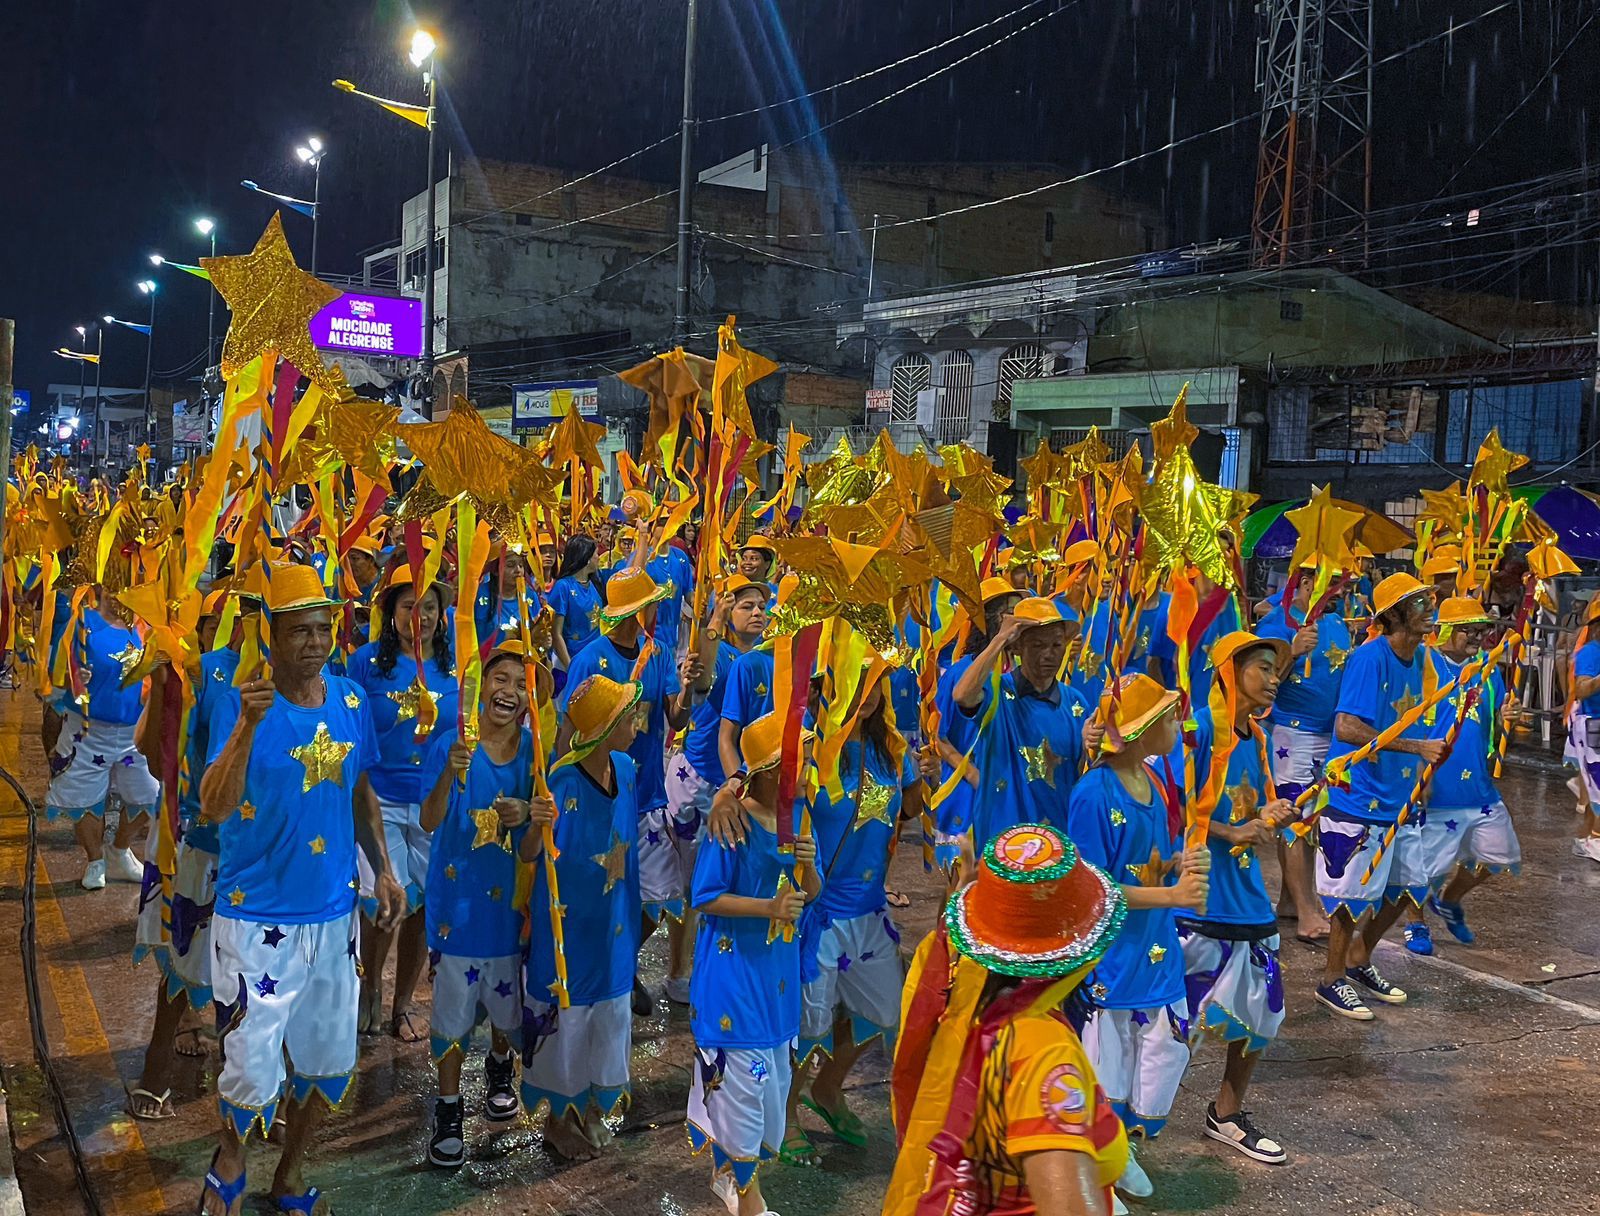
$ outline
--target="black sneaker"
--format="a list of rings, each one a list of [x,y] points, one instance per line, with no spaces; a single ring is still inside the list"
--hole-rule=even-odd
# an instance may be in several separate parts
[[[1408,994],[1402,989],[1392,984],[1379,974],[1370,962],[1366,965],[1347,969],[1346,974],[1348,978],[1362,985],[1376,999],[1389,1004],[1400,1004],[1406,1002]]]
[[[1276,1165],[1286,1162],[1286,1153],[1279,1144],[1266,1136],[1254,1126],[1249,1113],[1243,1111],[1225,1118],[1217,1116],[1215,1104],[1210,1103],[1207,1110],[1205,1133],[1208,1137],[1235,1148],[1255,1161]]]
[[[453,1168],[461,1166],[465,1158],[465,1148],[463,1134],[463,1103],[458,1096],[455,1100],[437,1099],[435,1104],[433,1133],[428,1146],[427,1156],[430,1163],[438,1167]]]
[[[639,1017],[648,1017],[654,1012],[655,1006],[654,999],[644,984],[642,980],[636,977],[633,985],[631,999],[631,1009],[634,1016]]]
[[[515,1061],[511,1055],[499,1060],[492,1052],[486,1057],[485,1070],[487,1089],[484,1114],[489,1120],[497,1122],[509,1121],[517,1117],[519,1110],[519,1101],[515,1084]]]
[[[1315,993],[1316,999],[1336,1014],[1353,1020],[1372,1021],[1375,1015],[1365,1004],[1352,984],[1342,978],[1331,983],[1318,986]]]

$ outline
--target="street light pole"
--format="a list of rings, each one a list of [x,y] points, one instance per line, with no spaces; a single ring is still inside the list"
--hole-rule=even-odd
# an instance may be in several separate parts
[[[677,280],[675,300],[674,339],[680,345],[688,338],[693,250],[693,137],[695,122],[694,96],[697,32],[697,0],[686,0],[686,41],[683,76],[683,105],[680,136],[679,209],[677,231]]]
[[[435,140],[437,109],[437,78],[436,51],[429,50],[426,73],[428,90],[427,119],[427,176],[423,316],[424,331],[423,356],[423,415],[429,419],[433,418],[435,353],[434,349],[435,331],[434,314],[436,261],[435,250],[437,234],[435,164]]]
[[[310,272],[314,277],[317,270],[320,215],[320,171],[322,158],[319,154],[313,162],[314,174],[313,215],[312,214],[313,227]]]
[[[77,325],[76,330],[80,338],[80,355],[85,356],[79,360],[80,372],[80,384],[76,404],[79,417],[81,418],[83,413],[83,398],[85,393],[87,364],[86,327]]]
[[[100,417],[99,410],[101,395],[103,360],[103,345],[106,320],[97,329],[97,345],[96,382],[92,408],[93,430],[91,437],[91,468],[98,470],[100,439]]]
[[[156,413],[153,400],[151,383],[153,363],[153,346],[157,292],[155,282],[151,280],[141,284],[150,300],[150,307],[147,338],[147,357],[144,384],[144,393],[147,429],[146,442],[151,448],[153,454],[156,437]]]

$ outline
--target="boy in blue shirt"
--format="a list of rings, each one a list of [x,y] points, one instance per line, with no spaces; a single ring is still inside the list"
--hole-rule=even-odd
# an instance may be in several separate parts
[[[1210,852],[1205,848],[1180,852],[1181,813],[1170,765],[1156,766],[1177,745],[1177,693],[1166,691],[1146,674],[1122,676],[1103,747],[1107,754],[1074,785],[1066,815],[1066,832],[1084,858],[1121,883],[1129,912],[1122,932],[1089,979],[1087,990],[1096,1007],[1083,1030],[1083,1041],[1101,1085],[1130,1134],[1154,1139],[1164,1126],[1189,1059],[1188,1019],[1183,960],[1176,924],[1176,909],[1205,909],[1209,885]],[[1128,1165],[1116,1188],[1133,1198],[1148,1198],[1154,1188],[1130,1151]]]
[[[778,851],[776,811],[784,722],[776,713],[753,722],[740,739],[745,782],[719,791],[716,808],[746,819],[743,842],[734,848],[708,841],[698,854],[691,899],[700,916],[689,1012],[696,1045],[687,1115],[692,1152],[712,1150],[713,1190],[735,1216],[759,1216],[768,1211],[758,1177],[759,1163],[777,1154],[785,1136],[785,1109],[801,1016],[800,942],[795,924],[807,902],[820,892],[815,845],[810,836],[796,835],[792,857]]]
[[[519,1110],[512,1050],[522,1026],[521,941],[522,915],[515,902],[517,879],[516,854],[524,840],[555,820],[552,801],[532,795],[533,739],[524,721],[529,704],[521,643],[510,642],[497,649],[484,665],[480,698],[480,733],[476,748],[444,731],[433,737],[421,767],[430,787],[421,805],[420,825],[433,836],[425,902],[432,985],[431,1048],[438,1072],[439,1092],[427,1157],[434,1166],[457,1167],[466,1159],[459,1077],[474,1028],[486,1015],[491,1025],[491,1050],[485,1061],[485,1116],[496,1123],[515,1118]]]
[[[595,673],[570,686],[563,725],[572,745],[551,770],[548,783],[558,816],[554,832],[558,891],[562,906],[570,1008],[561,1009],[552,996],[557,977],[550,923],[552,893],[542,864],[535,868],[531,913],[533,926],[526,963],[522,1101],[530,1115],[547,1103],[546,1144],[568,1160],[594,1159],[614,1138],[604,1119],[618,1114],[631,1097],[629,1065],[632,1037],[630,1006],[640,934],[641,906],[637,852],[639,791],[636,765],[628,750],[635,740],[642,686]],[[523,860],[533,862],[542,850],[538,834],[528,833],[519,846]]]
[[[1247,1088],[1261,1052],[1275,1038],[1283,1020],[1284,996],[1278,957],[1279,940],[1275,912],[1264,883],[1257,851],[1274,845],[1280,828],[1295,817],[1292,805],[1277,795],[1268,776],[1267,741],[1258,719],[1270,710],[1279,690],[1280,671],[1289,661],[1289,644],[1239,631],[1220,638],[1212,652],[1220,690],[1196,715],[1196,766],[1203,782],[1213,783],[1219,745],[1228,744],[1226,770],[1207,833],[1211,857],[1209,894],[1203,910],[1180,910],[1178,922],[1184,957],[1192,1038],[1208,1030],[1228,1045],[1218,1097],[1207,1108],[1205,1134],[1260,1162],[1279,1165],[1287,1159],[1282,1147],[1257,1129],[1243,1108]],[[1232,722],[1225,720],[1229,690],[1233,701]]]
[[[1389,1004],[1404,1003],[1408,994],[1385,979],[1371,963],[1371,950],[1400,916],[1405,898],[1420,904],[1429,887],[1417,817],[1411,816],[1367,877],[1388,828],[1396,823],[1423,765],[1437,761],[1445,752],[1442,740],[1428,738],[1428,727],[1420,717],[1387,747],[1348,769],[1348,784],[1332,784],[1323,796],[1324,809],[1320,815],[1316,886],[1331,922],[1324,982],[1317,988],[1317,1000],[1338,1015],[1361,1021],[1374,1020],[1357,983],[1373,998]],[[1396,572],[1379,583],[1372,596],[1379,635],[1355,649],[1346,660],[1328,763],[1357,750],[1409,713],[1424,699],[1433,669],[1422,644],[1433,615],[1433,592],[1411,575]]]

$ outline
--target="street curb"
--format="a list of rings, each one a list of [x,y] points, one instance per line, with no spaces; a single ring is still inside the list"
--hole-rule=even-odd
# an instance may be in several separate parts
[[[4,1087],[0,1084],[0,1216],[25,1216],[22,1194],[16,1178],[12,1143]]]

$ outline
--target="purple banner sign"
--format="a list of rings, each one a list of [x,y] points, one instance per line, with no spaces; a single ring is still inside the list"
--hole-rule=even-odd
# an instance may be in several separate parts
[[[313,344],[320,348],[394,357],[419,358],[422,352],[421,301],[414,299],[352,293],[346,293],[316,313],[309,326]]]

